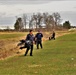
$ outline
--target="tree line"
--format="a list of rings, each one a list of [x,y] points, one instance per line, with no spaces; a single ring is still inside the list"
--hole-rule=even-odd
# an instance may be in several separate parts
[[[18,31],[25,30],[28,28],[29,29],[40,29],[41,28],[42,29],[51,30],[64,27],[65,28],[70,28],[70,22],[69,21],[65,21],[65,23],[63,23],[63,25],[60,24],[62,20],[61,17],[61,15],[57,12],[51,14],[47,13],[39,13],[35,14],[34,12],[31,16],[26,15],[28,14],[23,14],[22,17],[18,17],[16,20],[15,24],[14,25],[14,29]]]
[[[40,28],[53,29],[57,27],[60,23],[61,21],[61,17],[59,13],[58,12],[54,13],[51,15],[48,13],[40,13],[34,14],[34,13],[29,17],[25,14],[24,13],[22,17],[18,17],[14,25],[15,30],[19,30],[28,29],[26,28],[31,29],[36,29]]]

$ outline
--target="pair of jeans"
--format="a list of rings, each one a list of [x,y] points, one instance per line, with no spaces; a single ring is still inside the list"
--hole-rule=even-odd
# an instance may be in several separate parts
[[[33,50],[33,45],[30,45],[30,47],[27,47],[25,54],[25,57],[30,49],[30,56],[32,56]]]

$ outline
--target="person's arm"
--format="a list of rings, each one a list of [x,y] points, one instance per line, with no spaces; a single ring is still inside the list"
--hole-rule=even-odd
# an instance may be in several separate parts
[[[35,42],[37,38],[37,33],[34,38],[35,38]]]
[[[35,36],[35,42],[37,40],[38,34],[38,32]]]

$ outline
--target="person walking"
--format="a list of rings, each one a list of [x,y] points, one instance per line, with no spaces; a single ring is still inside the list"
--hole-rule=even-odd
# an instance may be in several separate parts
[[[25,57],[30,49],[30,56],[33,56],[33,49],[34,39],[33,30],[30,30],[29,33],[28,35],[27,33],[26,42],[28,42],[28,44],[25,54]],[[26,44],[25,43],[25,45],[26,45]]]
[[[36,43],[37,47],[38,50],[39,48],[39,44],[41,48],[43,48],[42,43],[42,39],[43,35],[40,31],[39,29],[38,32],[35,36]]]

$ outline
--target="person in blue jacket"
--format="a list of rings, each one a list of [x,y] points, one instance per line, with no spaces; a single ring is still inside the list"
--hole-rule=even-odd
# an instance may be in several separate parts
[[[39,49],[39,44],[41,48],[43,48],[42,43],[42,39],[43,35],[40,31],[39,29],[38,32],[35,36],[36,43],[37,45],[37,49]]]

